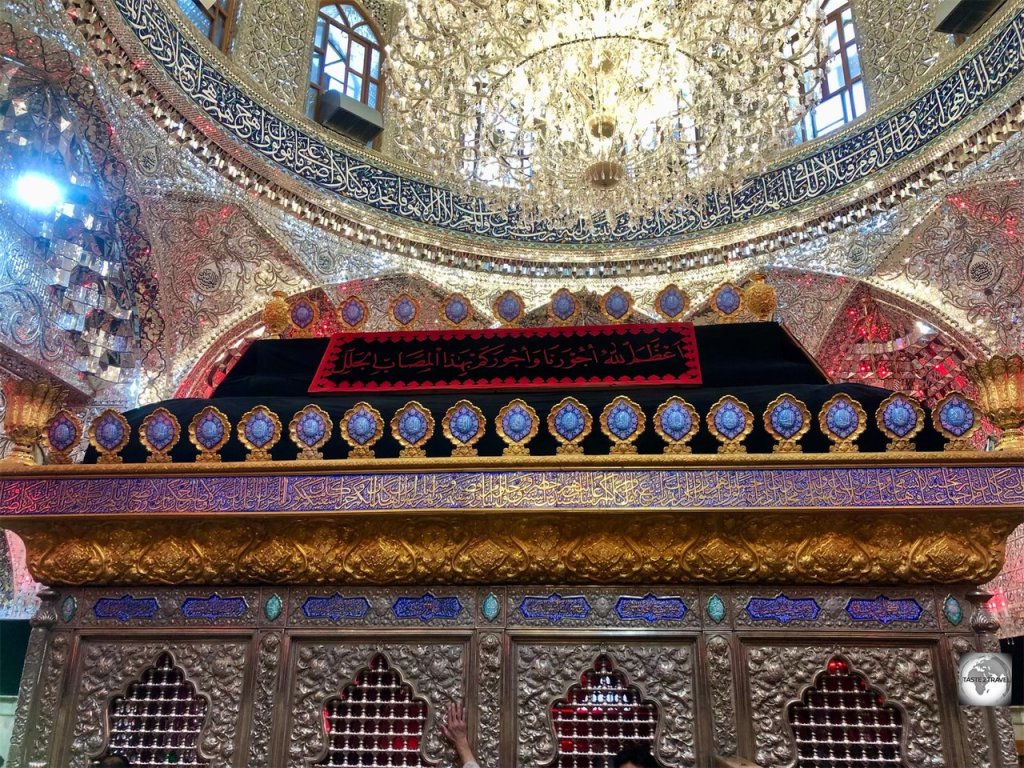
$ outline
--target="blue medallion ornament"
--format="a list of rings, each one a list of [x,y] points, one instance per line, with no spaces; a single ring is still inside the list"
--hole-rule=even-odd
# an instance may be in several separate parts
[[[61,454],[66,454],[76,445],[80,437],[80,428],[68,412],[61,410],[49,424],[47,432],[47,440],[51,448]]]
[[[567,323],[575,319],[579,312],[579,305],[578,301],[574,295],[566,289],[561,289],[552,295],[548,310],[549,317],[556,322]]]
[[[101,415],[94,425],[95,441],[101,449],[107,452],[114,452],[120,450],[127,441],[127,431],[122,420],[118,418],[119,414],[109,411]]]
[[[628,319],[632,313],[633,305],[633,300],[630,294],[620,287],[616,286],[607,292],[602,299],[601,304],[601,310],[603,315],[607,318],[615,322],[620,322]]]
[[[658,597],[650,593],[643,597],[619,597],[614,610],[622,621],[644,621],[650,624],[664,621],[669,622],[678,622],[684,619],[688,609],[683,600],[677,597]]]
[[[814,598],[802,598],[792,599],[782,594],[772,598],[751,598],[746,607],[746,611],[750,618],[756,621],[774,621],[784,625],[794,621],[814,621],[820,613],[820,607]]]
[[[396,321],[404,326],[413,322],[416,318],[418,314],[419,308],[415,300],[408,296],[401,296],[395,303],[392,309],[392,314]]]
[[[403,446],[400,455],[404,457],[422,457],[426,455],[422,446],[432,437],[434,430],[434,419],[426,408],[416,401],[410,401],[398,411],[392,419],[391,424],[392,436]]]
[[[524,598],[520,605],[519,610],[524,619],[535,620],[545,620],[552,623],[557,623],[564,620],[583,620],[589,615],[591,608],[584,596],[573,596],[563,597],[556,593],[543,597],[528,596]]]
[[[731,320],[738,315],[743,303],[742,293],[737,288],[731,284],[725,284],[716,290],[712,297],[712,308],[721,319],[726,321]]]
[[[742,411],[732,402],[725,403],[714,412],[713,417],[714,423],[720,434],[730,440],[734,439],[741,434],[746,426],[746,418]]]
[[[426,623],[436,619],[449,620],[455,619],[462,611],[462,605],[457,596],[436,597],[431,592],[419,597],[401,597],[396,600],[392,609],[396,618],[418,620]]]
[[[924,423],[924,411],[916,401],[901,393],[895,393],[885,399],[881,404],[876,415],[876,419],[879,429],[891,440],[886,450],[913,450],[912,438],[920,432]]]
[[[843,394],[837,394],[825,403],[819,415],[819,425],[822,431],[833,444],[830,448],[830,452],[837,452],[846,453],[859,451],[854,441],[862,434],[866,427],[866,415],[862,406],[847,395]]]
[[[966,451],[972,448],[970,440],[980,427],[980,421],[978,409],[972,401],[956,393],[952,393],[941,399],[932,411],[932,422],[937,431],[948,440],[944,450],[951,451]]]
[[[244,430],[245,436],[252,445],[260,449],[264,448],[276,438],[278,428],[265,412],[261,411],[256,411],[246,422]]]
[[[670,284],[659,293],[655,300],[655,311],[664,319],[670,321],[676,320],[684,314],[689,306],[689,300],[686,294],[674,284]]]
[[[773,408],[769,414],[772,427],[779,436],[786,439],[791,439],[800,432],[806,421],[803,415],[795,405],[792,400],[787,398]]]
[[[467,298],[460,294],[455,294],[447,298],[443,306],[443,315],[445,320],[450,324],[456,326],[461,324],[470,317],[471,310],[471,306]]]
[[[500,410],[496,418],[496,432],[506,444],[502,455],[529,455],[529,450],[526,446],[537,434],[539,427],[539,421],[535,410],[523,401],[516,398]]]
[[[224,619],[236,619],[245,616],[248,610],[247,601],[242,597],[221,597],[216,593],[206,598],[188,597],[180,606],[181,615],[187,619],[200,619],[212,622]]]
[[[335,622],[342,620],[359,620],[365,618],[370,609],[370,603],[366,597],[345,597],[338,593],[333,595],[328,597],[308,597],[302,607],[303,615],[309,619],[325,619]]]
[[[692,449],[687,444],[697,431],[698,425],[698,417],[696,411],[692,405],[677,396],[673,396],[659,407],[654,418],[654,431],[667,443],[663,451],[667,454],[691,453]]]
[[[731,395],[727,395],[719,400],[712,406],[707,418],[708,427],[711,432],[721,443],[718,453],[745,453],[746,449],[743,445],[743,440],[751,433],[753,426],[753,415],[746,405]]]
[[[301,330],[307,329],[315,319],[316,312],[311,303],[305,299],[300,299],[292,305],[290,316],[291,320],[295,327]]]
[[[169,448],[177,437],[178,431],[169,414],[165,412],[153,411],[152,419],[148,421],[143,431],[148,442],[152,449],[158,452],[162,452]]]
[[[374,454],[372,447],[380,438],[383,432],[383,421],[378,411],[367,403],[361,401],[348,410],[342,417],[340,424],[341,434],[350,447],[349,458],[372,458]]]
[[[342,322],[350,329],[354,330],[363,326],[367,320],[368,312],[367,307],[364,302],[356,297],[352,296],[347,299],[343,302],[339,311],[339,316]]]
[[[646,418],[638,404],[626,397],[616,397],[602,412],[600,419],[601,431],[613,441],[611,453],[628,453],[633,454],[637,452],[634,442],[645,430]]]
[[[460,400],[448,409],[442,422],[443,431],[445,436],[454,446],[452,456],[476,456],[477,452],[474,446],[483,435],[485,427],[485,421],[482,413],[479,408],[467,400]]]
[[[494,313],[501,322],[506,325],[513,325],[520,320],[524,312],[524,305],[523,301],[519,295],[512,291],[506,291],[499,296],[495,301],[493,307]]]
[[[557,450],[558,454],[583,454],[583,449],[579,444],[589,435],[592,425],[592,419],[588,409],[580,402],[574,398],[568,397],[559,402],[550,413],[547,421],[549,430],[560,444]]]
[[[125,595],[120,598],[101,598],[93,605],[93,614],[98,619],[113,619],[123,623],[135,620],[145,620],[152,619],[157,613],[159,609],[158,603],[155,597],[137,598],[130,595]]]
[[[726,618],[727,612],[726,606],[723,600],[717,594],[713,594],[708,600],[706,606],[706,612],[710,620],[716,624],[720,624]]]

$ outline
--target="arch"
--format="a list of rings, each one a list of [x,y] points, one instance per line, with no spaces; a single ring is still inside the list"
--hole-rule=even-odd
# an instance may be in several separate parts
[[[385,654],[376,653],[365,667],[361,668],[339,694],[326,700],[323,706],[323,724],[326,741],[326,754],[313,766],[381,766],[416,766],[431,765],[423,760],[421,750],[429,705],[424,698],[418,697],[410,684],[404,681],[400,671],[392,668]]]
[[[230,49],[239,9],[240,0],[215,0],[209,4],[196,0],[177,0],[177,4],[184,15],[222,52],[226,54]]]
[[[550,710],[557,749],[556,757],[546,768],[602,768],[608,759],[629,744],[642,744],[648,746],[653,755],[660,713],[656,703],[646,699],[638,688],[631,684],[624,672],[615,668],[614,660],[603,652],[568,690],[565,697],[552,702]]]
[[[154,768],[173,763],[203,768],[210,764],[202,757],[198,744],[200,734],[205,724],[209,708],[208,700],[197,692],[194,684],[187,679],[184,670],[177,666],[169,652],[163,651],[153,665],[147,668],[138,679],[129,684],[124,694],[112,698],[108,706],[108,744],[101,756],[119,755],[127,758],[131,765],[140,768]]]
[[[381,34],[368,13],[353,0],[334,2],[329,0],[320,4],[313,36],[308,90],[305,105],[306,114],[315,120],[319,98],[329,90],[339,90],[351,98],[379,111],[383,100],[383,84],[382,73],[384,57]]]
[[[786,717],[797,748],[796,768],[815,768],[820,765],[869,765],[881,768],[903,768],[905,764],[901,757],[903,741],[903,713],[845,659],[837,654],[829,660],[825,668],[817,673],[811,685],[803,690],[799,700],[791,702],[786,709]]]

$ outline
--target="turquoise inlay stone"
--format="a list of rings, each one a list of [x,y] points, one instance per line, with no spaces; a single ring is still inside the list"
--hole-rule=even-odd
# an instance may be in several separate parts
[[[963,618],[963,613],[961,605],[957,599],[953,595],[948,595],[943,604],[943,612],[948,621],[955,626],[959,625]]]
[[[62,620],[66,623],[71,621],[74,617],[77,611],[77,601],[75,597],[70,595],[65,597],[61,604],[61,607],[60,611]]]
[[[706,607],[707,613],[710,619],[717,624],[722,622],[726,616],[726,607],[724,602],[716,593],[708,599]]]
[[[481,607],[484,618],[489,621],[494,621],[498,616],[500,612],[500,605],[496,596],[492,593],[486,596],[482,603]]]
[[[276,621],[281,615],[283,608],[283,600],[276,594],[272,594],[266,601],[264,607],[264,614],[269,621]]]

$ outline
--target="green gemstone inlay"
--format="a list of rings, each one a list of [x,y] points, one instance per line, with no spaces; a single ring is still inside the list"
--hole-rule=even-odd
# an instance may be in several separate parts
[[[283,607],[283,600],[276,594],[272,594],[267,600],[264,606],[264,611],[266,618],[270,621],[276,621],[282,613]]]
[[[726,607],[724,601],[716,594],[710,597],[707,602],[706,610],[709,617],[715,624],[720,623],[726,618]]]

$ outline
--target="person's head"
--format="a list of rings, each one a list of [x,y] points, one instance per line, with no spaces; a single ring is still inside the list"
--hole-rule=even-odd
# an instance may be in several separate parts
[[[611,762],[611,768],[658,768],[658,765],[654,758],[651,754],[647,745],[643,744],[630,744],[617,753]]]
[[[121,755],[114,754],[116,755],[109,755],[97,761],[94,765],[98,768],[131,768],[131,765],[127,758]]]

